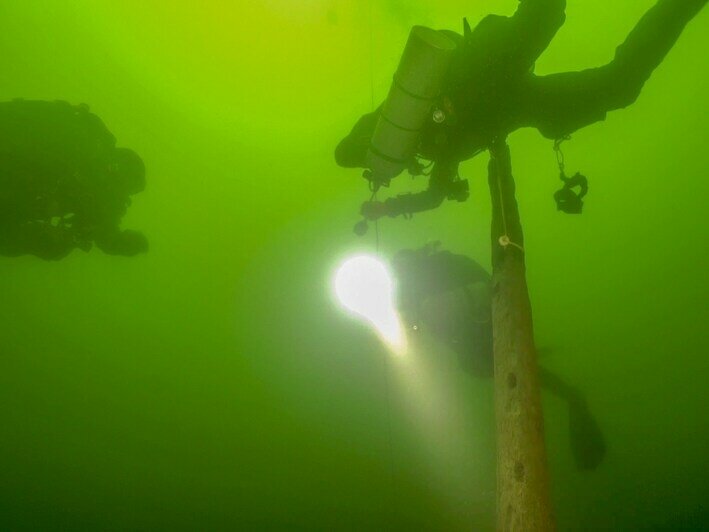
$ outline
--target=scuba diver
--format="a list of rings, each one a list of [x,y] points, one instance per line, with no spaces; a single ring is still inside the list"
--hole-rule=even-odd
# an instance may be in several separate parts
[[[360,118],[349,135],[340,142],[335,151],[336,163],[343,167],[367,168],[364,174],[372,190],[372,199],[361,206],[364,222],[386,216],[408,215],[437,207],[446,199],[464,201],[468,196],[467,182],[458,176],[458,164],[489,148],[493,142],[523,127],[534,127],[544,136],[557,141],[586,126],[605,119],[607,112],[627,107],[637,99],[644,84],[672,47],[689,21],[701,11],[707,0],[660,0],[647,11],[617,50],[614,59],[604,66],[579,71],[540,76],[534,74],[534,64],[565,21],[565,0],[519,0],[519,6],[512,17],[488,15],[472,31],[465,18],[463,36],[448,30],[437,31],[419,26],[412,29],[387,99],[377,110]],[[375,201],[377,190],[406,169],[412,175],[430,175],[428,189],[422,192],[392,197],[383,202]],[[558,209],[573,213],[580,213],[580,196],[567,183],[557,198]]]
[[[426,331],[457,354],[463,371],[480,378],[491,378],[493,374],[493,338],[492,333],[490,275],[476,262],[468,257],[437,249],[438,242],[416,250],[402,250],[393,257],[392,264],[398,280],[397,307],[408,327]],[[542,388],[565,402],[568,406],[570,447],[577,467],[583,470],[595,469],[603,460],[606,450],[604,438],[597,423],[591,414],[583,394],[554,374],[540,366],[539,372]]]
[[[137,231],[120,229],[121,220],[131,202],[131,197],[145,189],[145,169],[141,158],[132,150],[116,147],[116,140],[97,116],[91,113],[86,105],[75,106],[63,101],[35,101],[15,100],[0,103],[0,255],[10,256],[33,255],[46,260],[59,260],[78,248],[88,252],[94,245],[107,254],[131,256],[148,251],[147,237]]]

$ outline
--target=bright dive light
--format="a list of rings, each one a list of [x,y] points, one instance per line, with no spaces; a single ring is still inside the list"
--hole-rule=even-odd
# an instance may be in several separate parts
[[[349,310],[364,318],[372,324],[385,342],[397,352],[403,352],[405,345],[405,338],[400,320],[393,303],[393,281],[384,263],[375,257],[367,255],[359,255],[345,261],[339,268],[335,277],[335,292],[340,303]]]

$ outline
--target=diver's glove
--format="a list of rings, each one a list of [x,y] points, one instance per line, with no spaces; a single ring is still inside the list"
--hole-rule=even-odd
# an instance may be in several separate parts
[[[362,215],[366,220],[375,221],[384,216],[391,215],[388,201],[384,202],[376,201],[367,201],[362,204],[360,211]]]
[[[385,216],[394,217],[402,214],[410,217],[411,213],[401,207],[406,207],[401,201],[401,195],[395,198],[389,198],[383,202],[377,201],[367,201],[362,204],[360,211],[363,217],[353,228],[354,233],[359,236],[364,236],[368,231],[368,222],[376,221]],[[403,196],[412,196],[411,194]]]
[[[462,201],[467,193],[467,187],[461,187],[461,190],[451,195],[448,191],[435,188],[430,188],[424,191],[416,193],[407,193],[388,198],[384,202],[374,201],[368,201],[362,204],[361,213],[365,219],[372,221],[376,220],[384,216],[394,217],[402,215],[406,217],[410,217],[415,213],[431,210],[437,207],[447,198]],[[468,183],[460,181],[466,185]]]
[[[388,202],[372,201],[367,201],[362,204],[360,211],[363,217],[363,219],[356,223],[353,229],[354,233],[359,236],[364,236],[368,231],[368,222],[377,220],[386,215],[391,215],[389,211]]]

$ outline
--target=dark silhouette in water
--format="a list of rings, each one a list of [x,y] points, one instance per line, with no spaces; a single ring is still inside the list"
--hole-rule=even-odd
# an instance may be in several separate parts
[[[587,178],[578,172],[571,177],[567,177],[562,171],[560,178],[564,184],[563,187],[554,194],[554,199],[557,205],[557,209],[570,214],[581,214],[583,206],[583,199],[588,191],[588,185]],[[579,193],[574,190],[577,187],[579,188]]]
[[[458,179],[458,164],[489,148],[494,139],[501,138],[522,127],[535,127],[547,138],[560,139],[585,126],[605,119],[607,112],[627,107],[636,100],[644,84],[677,40],[686,24],[702,9],[707,0],[660,0],[643,16],[607,65],[581,71],[541,76],[534,75],[534,64],[565,21],[565,0],[522,0],[512,18],[489,14],[472,31],[465,21],[463,37],[451,31],[444,31],[457,44],[435,112],[424,127],[416,155],[434,162],[427,191],[402,195],[381,202],[371,201],[362,205],[362,214],[368,219],[425,211],[439,206],[445,198],[462,201],[467,198],[467,182]],[[337,163],[344,167],[366,167],[365,159],[372,135],[380,116],[381,108],[361,117],[349,135],[338,144],[335,154]],[[409,168],[416,168],[416,160],[411,160]]]
[[[435,246],[427,246],[418,250],[402,250],[394,256],[393,265],[398,281],[398,306],[409,326],[420,324],[435,337],[458,355],[462,367],[466,372],[481,378],[490,378],[493,374],[493,357],[490,282],[490,275],[475,261],[465,256],[437,250]],[[603,436],[598,425],[591,414],[582,393],[549,371],[540,366],[540,379],[543,388],[565,401],[569,409],[569,433],[571,448],[575,462],[580,469],[594,469],[602,462],[606,449]],[[516,382],[508,382],[512,388]]]
[[[119,229],[121,220],[131,202],[131,197],[145,188],[145,170],[141,158],[132,150],[116,147],[116,140],[97,116],[91,113],[86,105],[75,106],[63,101],[52,102],[15,100],[10,102],[0,102],[0,255],[15,256],[30,254],[46,260],[59,260],[76,248],[88,251],[94,244],[107,254],[131,256],[148,250],[147,238],[138,231]]]

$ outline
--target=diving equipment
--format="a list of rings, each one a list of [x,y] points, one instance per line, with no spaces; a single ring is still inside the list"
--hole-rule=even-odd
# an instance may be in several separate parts
[[[588,191],[588,183],[587,178],[578,172],[573,177],[567,177],[562,170],[560,178],[565,185],[553,195],[558,209],[568,214],[581,214],[583,207],[583,199]],[[575,186],[579,188],[579,193],[574,190]]]
[[[439,95],[456,43],[443,33],[424,26],[414,26],[411,31],[387,98],[384,104],[366,156],[367,177],[377,189],[381,184],[385,185],[409,166],[416,152],[424,125],[430,119],[435,100]]]

